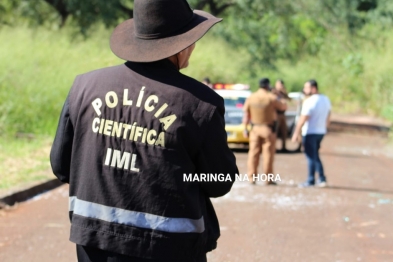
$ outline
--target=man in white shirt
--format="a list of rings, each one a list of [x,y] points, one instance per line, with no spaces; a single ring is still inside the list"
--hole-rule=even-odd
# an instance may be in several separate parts
[[[314,80],[309,80],[304,84],[303,92],[309,97],[304,101],[300,118],[291,141],[295,142],[299,140],[301,134],[304,140],[302,140],[308,164],[308,177],[307,181],[299,185],[301,187],[309,187],[315,185],[315,172],[317,171],[319,175],[319,182],[316,186],[323,187],[327,186],[326,179],[322,163],[319,156],[319,150],[321,142],[325,134],[326,134],[330,119],[331,104],[328,97],[319,93],[318,90],[318,83]]]

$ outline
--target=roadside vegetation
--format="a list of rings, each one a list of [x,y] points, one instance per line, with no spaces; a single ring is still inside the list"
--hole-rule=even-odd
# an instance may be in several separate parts
[[[16,186],[21,187],[27,186],[38,181],[54,178],[50,170],[50,165],[48,159],[49,150],[52,141],[47,137],[38,136],[40,137],[21,137],[17,139],[5,139],[4,137],[0,137],[0,195],[7,193],[7,189],[12,188]]]
[[[189,0],[194,7],[204,9],[224,18],[224,22],[216,26],[208,35],[198,42],[190,63],[190,67],[182,72],[200,80],[207,76],[214,82],[245,83],[256,89],[259,77],[269,77],[273,81],[279,78],[284,80],[289,91],[300,91],[305,81],[311,78],[317,79],[323,92],[331,98],[336,113],[348,113],[373,115],[393,121],[393,3],[387,0],[372,1],[354,0],[337,1],[285,0],[280,1],[266,0],[207,1]],[[56,129],[58,117],[64,101],[76,75],[95,69],[124,63],[109,50],[109,38],[114,25],[132,14],[133,1],[42,1],[5,0],[0,6],[0,190],[31,180],[36,180],[48,177],[48,151]],[[69,11],[60,16],[62,7]],[[89,5],[97,5],[95,10]]]

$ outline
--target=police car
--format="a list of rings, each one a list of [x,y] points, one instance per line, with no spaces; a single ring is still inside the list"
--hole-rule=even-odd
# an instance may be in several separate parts
[[[214,84],[213,87],[218,94],[223,97],[224,101],[225,109],[225,119],[228,143],[243,144],[249,144],[249,139],[243,136],[244,126],[242,123],[243,117],[243,107],[246,100],[252,93],[249,89],[249,86],[244,84]]]
[[[247,145],[249,143],[249,139],[243,136],[244,126],[242,123],[243,115],[243,108],[245,101],[252,93],[249,89],[249,86],[244,84],[214,84],[213,87],[218,94],[223,97],[225,106],[225,119],[228,143],[233,144],[243,144]],[[287,95],[292,99],[288,103],[288,109],[285,113],[288,130],[287,138],[290,139],[294,131],[301,112],[301,107],[304,96],[301,92],[291,92]],[[302,143],[294,144],[288,141],[288,149],[292,151],[299,151]],[[250,131],[250,126],[248,128]]]

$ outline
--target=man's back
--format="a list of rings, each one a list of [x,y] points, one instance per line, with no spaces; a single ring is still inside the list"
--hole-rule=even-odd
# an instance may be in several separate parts
[[[329,99],[327,96],[320,94],[315,94],[310,97],[304,101],[301,115],[305,115],[309,117],[308,121],[304,125],[302,128],[302,135],[313,134],[325,134],[327,131],[327,118],[331,109],[331,104]]]
[[[101,249],[137,257],[174,259],[191,257],[214,249],[219,235],[218,222],[209,198],[220,196],[229,191],[233,182],[204,183],[184,182],[184,174],[209,173],[230,173],[233,177],[237,170],[234,157],[227,147],[223,118],[223,100],[206,86],[179,73],[169,59],[157,62],[144,64],[128,62],[124,65],[99,70],[77,77],[68,97],[63,114],[65,121],[64,133],[74,137],[70,151],[60,155],[55,153],[50,156],[54,172],[65,182],[70,182],[71,241],[80,245],[97,247]],[[69,136],[59,134],[54,143],[53,152],[61,151],[64,142]],[[70,165],[69,175],[64,174],[63,167]]]
[[[277,96],[263,89],[259,89],[259,90],[252,94],[247,100],[244,107],[244,110],[249,111],[251,118],[251,122],[254,124],[266,124],[268,125],[273,123],[276,119]]]
[[[77,77],[62,110],[56,135],[51,152],[52,170],[59,179],[70,184],[70,197],[71,241],[77,244],[79,260],[84,262],[92,260],[87,253],[100,257],[100,261],[154,259],[154,261],[206,261],[206,253],[214,249],[220,233],[216,214],[209,198],[222,196],[229,191],[238,172],[234,155],[228,148],[225,128],[223,99],[206,86],[193,79],[183,75],[178,71],[187,67],[196,42],[205,35],[210,28],[223,20],[201,10],[193,10],[185,0],[158,1],[135,0],[133,7],[134,18],[124,21],[117,26],[111,35],[110,46],[115,55],[128,62],[124,65],[94,71]],[[224,181],[190,181],[190,175],[200,174],[201,178],[211,173],[225,174],[231,178]],[[120,254],[131,257],[118,259]]]

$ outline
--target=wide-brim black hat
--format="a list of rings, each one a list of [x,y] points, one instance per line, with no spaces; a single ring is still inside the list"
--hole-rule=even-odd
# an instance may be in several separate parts
[[[189,6],[186,0],[134,0],[134,18],[125,21],[116,27],[110,39],[110,45],[113,53],[122,59],[137,62],[151,62],[160,60],[176,54],[190,46],[204,36],[211,27],[222,20],[206,12],[198,10],[192,10]]]

